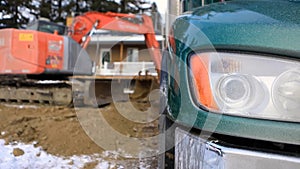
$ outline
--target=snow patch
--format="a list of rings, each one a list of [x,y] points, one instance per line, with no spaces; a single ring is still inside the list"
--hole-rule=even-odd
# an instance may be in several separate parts
[[[122,169],[127,168],[122,165],[124,164],[118,164],[117,158],[119,153],[115,151],[104,151],[102,154],[84,155],[66,157],[62,156],[57,156],[49,154],[40,147],[33,146],[38,142],[34,142],[31,144],[26,144],[18,142],[14,142],[5,146],[5,141],[0,139],[0,169],[4,168],[5,169],[19,169],[32,168],[36,169],[53,168],[75,169],[82,168],[88,163],[96,162],[96,169],[109,169],[113,168]],[[146,169],[151,168],[151,165],[144,161],[140,159],[136,164],[138,168],[142,169]],[[21,149],[25,153],[19,156],[14,156],[13,151],[15,149]],[[106,158],[111,160],[105,160]]]
[[[36,82],[39,84],[56,84],[59,83],[57,84],[62,83],[62,81],[56,80],[40,80]]]
[[[28,144],[20,143],[5,145],[5,140],[0,140],[0,168],[14,169],[33,168],[37,169],[52,168],[61,168],[74,169],[81,168],[87,163],[102,160],[95,155],[88,156],[86,155],[66,157],[55,156],[47,153],[48,152],[43,151],[41,147],[34,147],[33,144]],[[12,152],[14,148],[18,148],[24,151],[24,154],[21,156],[15,157]]]

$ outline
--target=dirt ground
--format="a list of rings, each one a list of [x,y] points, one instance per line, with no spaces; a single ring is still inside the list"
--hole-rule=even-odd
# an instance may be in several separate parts
[[[141,102],[135,102],[131,104],[124,102],[111,104],[100,108],[89,108],[85,107],[81,108],[60,107],[43,105],[28,105],[6,104],[0,104],[0,139],[4,139],[7,145],[15,141],[27,143],[33,143],[38,146],[50,154],[64,156],[100,154],[108,149],[117,149],[111,151],[122,152],[122,146],[128,148],[133,148],[136,146],[134,141],[129,144],[122,139],[110,137],[113,131],[119,135],[128,139],[136,139],[144,144],[140,145],[154,152],[157,147],[157,142],[149,141],[143,142],[143,139],[150,138],[158,134],[157,120],[156,115],[150,115],[144,112],[149,107],[149,103]],[[127,168],[139,168],[137,163],[141,158],[137,159],[134,152],[131,157],[129,151],[123,149],[124,154],[129,154],[128,157],[121,156],[122,154],[112,157],[107,156],[108,160],[116,160],[118,164],[122,164]],[[142,157],[144,161],[149,164],[147,168],[157,168],[157,157],[149,155],[148,157]],[[93,168],[98,164],[94,163],[88,163],[83,168]],[[140,118],[139,114],[144,114],[141,116],[148,117],[135,120],[130,117]],[[109,124],[111,131],[102,126],[104,124]],[[122,109],[130,110],[123,114]],[[125,106],[132,105],[131,109]],[[115,146],[112,148],[110,147],[110,143]]]

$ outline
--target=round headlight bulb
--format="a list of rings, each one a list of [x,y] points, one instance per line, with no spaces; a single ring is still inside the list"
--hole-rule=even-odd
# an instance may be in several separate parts
[[[279,112],[287,113],[292,114],[299,116],[300,116],[300,69],[295,69],[297,70],[293,70],[287,71],[281,74],[275,81],[273,85],[272,94],[273,103]]]
[[[243,106],[248,103],[249,99],[250,99],[251,87],[250,83],[249,83],[248,79],[243,76],[239,75],[228,75],[222,78],[221,78],[218,84],[217,89],[219,97],[223,104],[224,104],[229,108],[238,108]]]

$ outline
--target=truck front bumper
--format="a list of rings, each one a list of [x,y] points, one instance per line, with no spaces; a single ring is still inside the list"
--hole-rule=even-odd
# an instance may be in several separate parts
[[[177,128],[175,131],[175,168],[178,169],[194,168],[201,169],[248,169],[252,168],[257,169],[293,169],[300,168],[300,158],[276,154],[267,153],[236,148],[223,146],[216,141],[209,141],[201,138],[200,136],[192,134],[184,130]]]

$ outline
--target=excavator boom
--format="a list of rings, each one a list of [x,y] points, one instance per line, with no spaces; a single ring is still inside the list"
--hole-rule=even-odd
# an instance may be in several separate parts
[[[122,32],[126,32],[138,34],[143,34],[145,37],[145,41],[155,65],[157,70],[160,70],[161,60],[160,44],[156,41],[155,32],[153,25],[152,18],[146,15],[125,14],[108,12],[107,13],[95,12],[87,12],[82,15],[75,17],[75,18],[71,26],[69,31],[69,35],[76,41],[84,47],[86,47],[89,42],[91,34],[90,32],[96,29],[102,29]],[[83,40],[85,36],[86,37],[84,42]],[[138,23],[135,21],[138,20]]]

